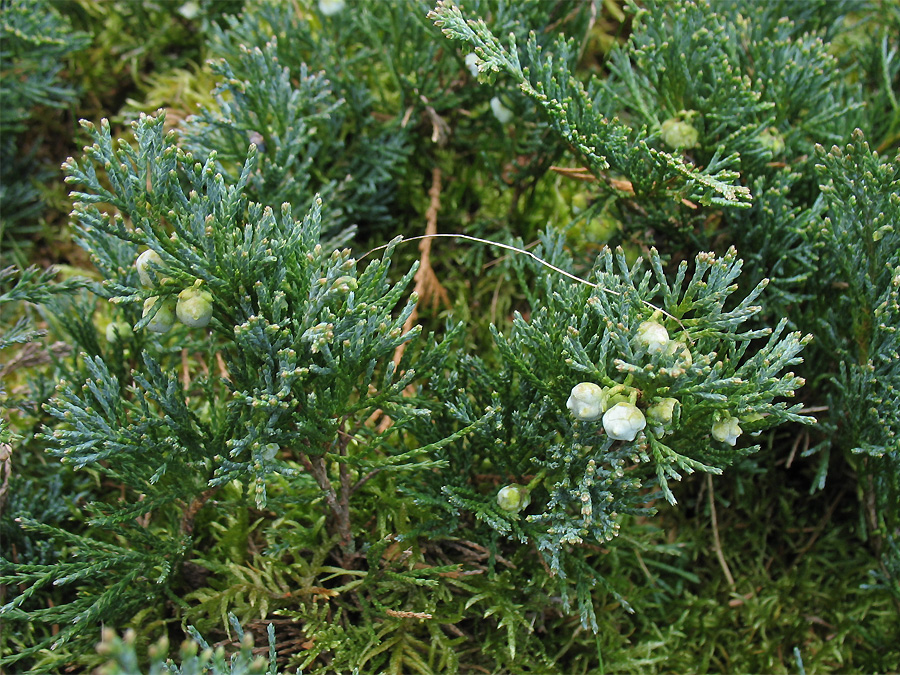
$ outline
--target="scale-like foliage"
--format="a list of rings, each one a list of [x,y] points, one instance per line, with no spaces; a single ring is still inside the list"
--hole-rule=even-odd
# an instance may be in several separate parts
[[[73,102],[75,93],[72,87],[62,82],[59,76],[68,55],[84,47],[88,41],[88,36],[73,31],[69,22],[52,7],[36,0],[13,0],[4,4],[0,19],[0,84],[0,94],[4,102],[0,116],[0,129],[4,134],[23,130],[33,108],[39,105],[57,107]]]
[[[3,561],[4,579],[18,578],[29,589],[1,608],[8,620],[62,620],[68,627],[51,642],[59,646],[95,624],[100,615],[111,621],[128,618],[142,604],[165,593],[190,546],[195,514],[220,487],[237,480],[252,487],[258,507],[266,506],[266,484],[275,476],[314,478],[343,546],[352,552],[355,526],[351,519],[351,473],[427,468],[429,448],[392,446],[387,442],[414,418],[428,414],[402,391],[443,361],[450,342],[413,349],[397,364],[391,359],[398,346],[417,338],[419,329],[403,329],[416,297],[402,298],[414,268],[395,284],[389,278],[391,249],[359,273],[349,251],[326,252],[319,243],[319,201],[302,221],[294,221],[287,203],[279,214],[247,200],[243,193],[253,168],[252,151],[236,184],[229,184],[210,159],[202,164],[174,145],[161,116],[134,123],[136,146],[112,141],[107,123],[89,130],[95,141],[84,162],[69,161],[70,180],[84,186],[76,206],[80,240],[106,275],[102,293],[124,307],[129,323],[113,336],[104,355],[84,358],[84,380],[62,383],[46,408],[60,423],[47,437],[60,460],[77,468],[92,467],[121,485],[127,499],[115,508],[95,504],[91,525],[129,542],[129,547],[90,544],[91,540],[28,521],[22,524],[79,550],[81,561],[36,569]],[[165,304],[187,289],[209,292],[209,328],[199,340],[185,326],[147,338]],[[48,611],[24,614],[19,606],[50,582],[83,584],[79,600]],[[222,378],[199,374],[188,385],[173,372],[172,348],[198,350],[208,364],[221,359]],[[377,408],[392,414],[394,426],[378,434],[363,426]],[[117,375],[106,362],[121,360],[124,348],[142,346],[141,357]],[[134,264],[138,247],[148,247],[157,257],[144,268]],[[44,648],[50,640],[6,659],[14,663]],[[150,524],[174,530],[172,538],[151,535]],[[433,445],[438,448],[484,422],[486,418]],[[133,305],[144,303],[142,319]]]
[[[52,283],[51,273],[0,271],[2,318],[30,314],[66,346],[46,358],[54,376],[8,386],[32,399],[29,420],[0,425],[0,528],[6,544],[0,559],[0,665],[38,672],[98,666],[99,625],[138,634],[102,635],[109,673],[134,673],[162,673],[391,672],[651,672],[672,667],[661,651],[679,643],[671,663],[733,670],[826,664],[845,645],[875,647],[889,618],[851,639],[842,620],[821,640],[798,607],[768,607],[795,579],[816,539],[860,572],[873,604],[897,589],[897,471],[898,163],[886,161],[856,136],[846,149],[813,153],[814,142],[843,143],[857,125],[891,148],[897,71],[891,9],[877,15],[867,3],[653,2],[628,7],[634,18],[601,67],[593,50],[617,3],[474,0],[458,7],[452,3],[247,0],[243,14],[201,27],[212,62],[189,82],[218,82],[195,116],[171,125],[174,113],[140,117],[126,134],[108,122],[82,123],[91,145],[64,165],[72,187],[74,235],[103,281]],[[864,547],[845,557],[828,522],[854,510],[836,499],[820,523],[801,459],[819,433],[823,464],[859,475],[870,539],[883,564],[876,572]],[[740,659],[722,617],[768,629],[762,614],[789,617],[779,637],[795,656]],[[446,322],[436,337],[421,333],[446,318],[418,304],[418,291],[453,306],[472,326]],[[178,652],[152,640],[179,625],[195,642]],[[0,344],[14,350],[35,336],[13,319]],[[760,589],[778,569],[786,547],[798,556],[781,583]],[[701,563],[712,547],[729,587]],[[861,30],[872,25],[881,44],[860,47]],[[507,256],[485,267],[492,237]],[[784,542],[815,524],[806,547]],[[250,633],[269,636],[268,649],[251,649]],[[184,3],[184,13],[216,14],[205,4]],[[418,254],[403,239],[426,228]]]
[[[61,78],[66,58],[87,46],[89,37],[73,30],[70,23],[49,3],[38,0],[11,0],[4,3],[0,15],[0,116],[0,241],[6,244],[5,238],[13,234],[13,226],[18,232],[41,212],[39,182],[47,180],[52,173],[39,166],[35,157],[39,144],[32,134],[25,133],[29,123],[41,108],[60,108],[72,103],[76,97],[76,89]]]
[[[463,423],[486,404],[498,411],[497,423],[472,435],[464,453],[447,452],[448,473],[435,486],[448,497],[452,513],[469,512],[497,533],[535,544],[545,557],[552,573],[573,580],[583,623],[597,630],[588,587],[603,580],[603,573],[586,560],[578,545],[604,544],[618,535],[622,516],[653,514],[652,501],[660,495],[675,503],[668,482],[697,471],[718,473],[759,446],[733,447],[736,440],[717,438],[717,426],[733,419],[739,433],[755,434],[786,421],[812,423],[800,413],[801,404],[790,406],[780,399],[793,396],[804,380],[783,369],[799,363],[798,353],[810,338],[785,331],[785,321],[775,329],[754,330],[744,327],[762,308],[755,304],[765,286],[765,281],[740,302],[729,301],[742,267],[733,250],[723,257],[700,253],[692,269],[683,262],[672,282],[668,281],[658,254],[651,250],[649,271],[607,250],[585,284],[548,274],[541,286],[542,302],[527,319],[517,314],[510,335],[494,334],[503,369],[494,372],[477,358],[463,363],[453,387],[463,387],[475,403],[457,400],[448,412]],[[605,413],[618,402],[631,401],[649,422],[628,441],[611,433],[609,424],[598,417],[581,422],[567,398],[581,380],[603,388]],[[499,484],[518,483],[530,492],[532,505],[511,512],[498,503],[497,488],[476,478],[475,469],[487,463]],[[558,239],[546,238],[543,255],[564,269],[568,265]],[[665,346],[643,344],[641,334],[650,326],[664,330]],[[668,405],[668,420],[654,419],[654,408]]]
[[[832,300],[820,308],[819,325],[827,348],[840,365],[833,378],[831,426],[838,432],[818,447],[825,451],[819,485],[824,484],[828,450],[834,447],[862,455],[859,469],[865,481],[863,490],[876,509],[867,508],[867,525],[876,537],[892,539],[900,526],[900,230],[900,156],[884,159],[870,149],[861,131],[856,131],[850,144],[827,151],[820,146],[816,151],[826,217],[821,221],[820,236],[824,244],[823,267],[831,272],[820,280],[820,297]],[[884,549],[888,559],[896,554],[896,545]],[[896,569],[897,560],[887,561],[884,570]]]
[[[602,178],[608,168],[629,180],[634,191],[642,197],[663,196],[695,199],[703,203],[730,206],[748,206],[750,195],[746,187],[734,184],[737,174],[729,168],[736,158],[714,156],[704,169],[698,169],[677,156],[650,146],[646,129],[636,132],[615,119],[609,120],[604,109],[607,100],[598,96],[596,85],[587,89],[571,72],[573,43],[560,39],[554,46],[554,53],[545,55],[534,34],[530,35],[526,45],[528,67],[522,67],[514,36],[510,35],[509,48],[504,47],[482,20],[466,20],[454,3],[441,1],[429,15],[449,38],[468,41],[475,49],[480,77],[486,81],[494,74],[502,72],[511,77],[516,85],[543,109],[551,126],[563,140],[576,150],[597,178]]]
[[[204,638],[194,629],[189,629],[193,639],[183,643],[179,651],[180,663],[176,664],[167,658],[168,641],[164,638],[150,648],[151,665],[149,675],[278,675],[274,626],[270,624],[267,632],[268,652],[265,656],[255,656],[253,634],[244,631],[235,617],[231,615],[230,620],[240,646],[236,653],[228,656],[223,648],[212,649]],[[135,648],[136,635],[133,630],[127,632],[120,638],[111,628],[103,631],[103,640],[98,646],[98,651],[109,660],[102,670],[108,675],[143,675],[146,671],[142,666]]]

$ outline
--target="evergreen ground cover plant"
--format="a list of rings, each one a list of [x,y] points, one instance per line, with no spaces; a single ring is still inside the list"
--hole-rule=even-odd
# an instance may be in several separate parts
[[[893,2],[190,2],[157,8],[159,30],[134,57],[151,71],[124,106],[84,120],[65,142],[85,146],[62,164],[71,207],[67,231],[47,234],[52,209],[24,173],[3,177],[3,263],[0,274],[0,665],[12,673],[891,672],[900,668],[900,4]],[[4,165],[8,156],[45,172],[23,136],[46,107],[82,105],[103,55],[122,53],[109,29],[92,28],[82,4],[5,2],[0,9]],[[43,221],[45,236],[70,237],[84,253],[46,270],[25,255]],[[183,34],[207,65],[186,64],[166,49]],[[134,13],[115,2],[108,11],[127,27]]]

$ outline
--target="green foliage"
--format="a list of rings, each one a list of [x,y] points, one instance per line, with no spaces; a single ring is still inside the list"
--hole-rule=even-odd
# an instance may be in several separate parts
[[[566,143],[575,148],[599,180],[609,168],[628,179],[634,192],[641,197],[692,198],[707,204],[734,206],[747,205],[750,193],[745,187],[732,185],[738,174],[727,169],[736,158],[714,156],[702,171],[685,163],[681,158],[650,147],[646,130],[637,133],[615,120],[609,121],[597,111],[606,109],[608,101],[599,97],[595,87],[585,88],[570,72],[575,43],[560,39],[554,46],[555,54],[545,57],[535,35],[530,35],[526,47],[529,68],[522,68],[513,34],[508,51],[482,21],[466,21],[458,8],[448,2],[440,2],[430,16],[449,38],[469,41],[474,46],[480,78],[488,82],[492,73],[506,72],[523,93],[535,100],[545,112],[553,129]]]
[[[763,283],[747,298],[725,309],[741,267],[732,250],[723,259],[701,253],[689,278],[687,262],[680,266],[673,284],[667,280],[658,253],[650,251],[651,270],[644,271],[640,261],[629,269],[621,252],[615,257],[608,250],[585,285],[547,274],[533,299],[534,312],[528,321],[517,314],[510,336],[494,333],[502,365],[498,371],[474,357],[442,388],[448,398],[462,387],[474,401],[458,400],[449,410],[451,417],[465,423],[483,406],[492,404],[499,414],[496,424],[473,435],[466,448],[447,451],[447,475],[440,475],[427,501],[437,505],[445,494],[452,514],[467,510],[495,531],[535,545],[543,553],[554,576],[572,580],[583,624],[598,630],[588,590],[594,583],[604,583],[604,573],[585,560],[581,543],[600,545],[619,535],[619,514],[650,515],[656,487],[669,502],[676,502],[668,481],[698,471],[717,473],[759,446],[734,450],[709,437],[717,422],[736,417],[747,431],[756,433],[785,421],[812,422],[798,413],[801,405],[772,404],[775,397],[791,396],[803,381],[783,368],[799,363],[798,352],[807,341],[797,333],[783,335],[784,323],[775,330],[740,330],[761,308],[752,304],[763,290]],[[630,398],[645,415],[663,399],[674,399],[675,417],[623,444],[611,435],[606,420],[579,421],[566,411],[566,398],[581,379],[597,383],[612,397]],[[528,485],[533,501],[527,517],[503,511],[496,503],[496,490],[473,475],[487,465],[497,477]],[[661,322],[676,337],[655,353],[639,342],[639,328],[646,322]],[[558,240],[548,239],[543,256],[564,268],[568,266]],[[744,360],[752,339],[769,338]],[[563,583],[562,600],[568,605],[568,591]]]
[[[287,6],[264,2],[255,13],[232,19],[228,31],[220,30],[215,33],[214,52],[224,58],[212,64],[213,73],[222,80],[216,91],[218,106],[190,119],[185,127],[186,145],[196,152],[206,153],[214,149],[224,169],[238,170],[251,142],[260,150],[259,173],[251,178],[249,196],[276,209],[286,202],[302,212],[310,208],[316,195],[321,194],[334,213],[325,213],[325,230],[338,231],[361,221],[375,223],[385,219],[398,164],[406,157],[405,134],[394,124],[379,123],[370,116],[374,110],[368,94],[348,82],[352,77],[345,74],[336,89],[322,70],[314,70],[307,65],[311,57],[314,69],[323,67],[313,49],[335,49],[334,45],[318,44],[309,25]],[[270,26],[279,26],[278,37],[269,34]]]
[[[843,475],[845,489],[808,495],[808,475],[795,464],[788,470],[754,475],[733,471],[714,481],[714,491],[693,492],[668,527],[677,532],[682,555],[665,561],[678,573],[658,565],[648,554],[644,554],[648,575],[639,579],[648,595],[638,600],[642,608],[620,632],[634,630],[643,637],[630,639],[645,650],[655,644],[656,663],[645,667],[644,672],[754,672],[797,673],[801,660],[806,672],[893,672],[900,663],[900,653],[892,644],[900,619],[896,605],[887,594],[864,588],[874,580],[865,569],[871,565],[871,554],[858,538],[851,474]],[[717,512],[721,549],[736,583],[730,586],[716,560],[710,517],[712,502]],[[702,516],[703,527],[697,528],[684,516],[694,507]],[[764,447],[757,459],[772,459],[776,456]],[[760,644],[781,645],[781,649],[759,649]],[[688,573],[698,575],[694,582],[685,577]]]
[[[819,320],[825,348],[841,363],[834,375],[830,395],[836,437],[821,443],[827,463],[828,451],[835,446],[860,455],[859,467],[866,499],[870,504],[866,514],[868,528],[879,541],[886,536],[884,574],[896,574],[896,545],[890,545],[900,526],[900,384],[900,233],[896,227],[900,217],[900,154],[887,162],[871,150],[859,131],[843,149],[835,146],[828,153],[819,145],[816,153],[822,164],[817,164],[827,216],[822,221],[820,236],[824,244],[823,263],[835,272],[829,281],[842,289],[837,301],[820,308]]]
[[[116,113],[128,94],[144,85],[144,78],[153,71],[161,72],[173,68],[182,68],[202,62],[209,33],[228,15],[242,11],[243,0],[187,0],[180,2],[153,0],[137,3],[121,0],[97,3],[86,0],[66,0],[55,3],[74,25],[92,36],[92,47],[71,64],[74,76],[83,83],[86,100],[82,103],[96,113],[112,108]]]
[[[67,163],[72,181],[86,185],[90,192],[76,192],[80,240],[107,277],[101,294],[126,306],[125,315],[136,330],[131,372],[121,368],[121,341],[84,360],[82,382],[60,384],[58,395],[45,409],[62,423],[49,437],[60,460],[77,468],[92,467],[121,484],[131,498],[128,506],[94,505],[90,524],[129,542],[129,547],[102,545],[23,519],[22,525],[82,551],[83,558],[57,577],[45,567],[17,567],[31,588],[3,608],[10,620],[23,619],[20,606],[47,584],[80,583],[79,601],[45,613],[54,620],[63,619],[68,626],[51,642],[60,646],[104,615],[110,620],[131,616],[141,604],[166,593],[191,540],[192,514],[220,487],[238,479],[253,486],[257,507],[265,507],[267,479],[274,474],[315,481],[336,522],[336,531],[345,550],[354,550],[349,499],[365,473],[430,468],[436,464],[421,458],[489,420],[489,415],[430,446],[407,448],[387,442],[425,411],[401,392],[417,379],[426,376],[446,358],[449,340],[412,350],[397,363],[390,360],[398,346],[417,338],[419,331],[402,328],[414,305],[414,296],[396,308],[414,269],[395,285],[388,281],[391,249],[359,274],[349,251],[326,253],[319,244],[318,202],[303,221],[293,221],[288,204],[277,217],[271,209],[247,202],[241,193],[254,166],[252,153],[236,186],[173,145],[162,116],[135,123],[136,148],[112,141],[106,122],[96,131],[86,164]],[[208,360],[222,353],[229,378],[197,377],[188,392],[168,370],[172,363],[164,338],[147,338],[144,329],[154,317],[152,311],[139,320],[130,305],[170,296],[198,281],[214,295],[216,309],[205,349]],[[156,251],[163,266],[149,269],[155,288],[143,288],[133,264],[138,244]],[[139,520],[155,512],[163,529],[175,526],[180,536],[160,539],[150,534]],[[363,425],[376,409],[391,414],[394,424],[378,434]],[[11,658],[16,662],[46,646],[42,643]],[[97,209],[98,202],[117,208],[115,215]],[[328,476],[333,461],[340,465],[337,478]],[[175,339],[191,344],[191,337],[181,330]],[[96,167],[107,168],[102,183]]]
[[[843,150],[835,146],[829,154],[818,147],[820,176],[825,180],[822,189],[827,215],[822,222],[820,235],[824,243],[823,262],[836,272],[830,281],[844,286],[844,291],[822,318],[835,332],[824,334],[841,341],[828,346],[841,352],[848,371],[841,374],[841,385],[848,408],[862,412],[847,418],[850,425],[846,431],[851,449],[877,457],[898,455],[900,441],[897,437],[900,406],[898,355],[900,320],[898,301],[900,290],[900,235],[896,224],[900,214],[900,158],[885,162],[870,150],[859,131]]]
[[[38,181],[47,179],[49,174],[38,166],[34,159],[39,143],[26,133],[29,121],[45,109],[63,107],[72,103],[76,95],[75,89],[62,80],[61,73],[67,56],[84,48],[88,42],[88,35],[73,31],[69,22],[50,4],[39,0],[14,0],[5,3],[0,11],[0,96],[4,104],[0,107],[0,226],[0,241],[10,236],[14,226],[17,230],[40,212]]]
[[[34,401],[17,395],[9,385],[13,382],[12,373],[23,360],[21,350],[36,346],[36,340],[46,334],[45,330],[34,328],[29,316],[16,311],[23,302],[48,303],[58,296],[68,294],[88,284],[85,278],[71,278],[55,283],[58,272],[52,268],[41,270],[33,266],[21,271],[12,266],[0,270],[0,317],[3,321],[0,333],[0,350],[10,350],[3,353],[0,370],[5,375],[0,381],[0,402],[7,410],[17,409],[24,414],[36,405]],[[19,347],[19,354],[14,355],[9,352]]]
[[[897,444],[900,164],[896,152],[897,7],[870,3],[646,2],[642,6],[575,2],[295,2],[59,4],[59,12],[96,36],[84,59],[59,54],[83,83],[106,79],[93,104],[114,114],[125,96],[153,88],[129,110],[171,105],[118,130],[116,121],[81,122],[88,145],[64,163],[72,201],[72,235],[93,266],[88,280],[23,262],[0,272],[1,403],[0,438],[0,601],[2,667],[39,673],[98,667],[109,673],[775,672],[896,670],[900,469]],[[76,42],[61,18],[59,49]],[[73,104],[71,92],[40,105]],[[169,100],[171,82],[188,90]]]
[[[841,140],[852,127],[855,92],[844,83],[835,57],[830,54],[822,37],[833,24],[825,15],[839,16],[860,4],[851,2],[821,3],[813,13],[787,12],[777,3],[652,3],[635,13],[636,26],[627,49],[618,50],[611,56],[611,87],[618,95],[620,105],[644,125],[653,128],[684,111],[692,111],[691,124],[697,127],[702,141],[695,160],[704,165],[720,145],[740,154],[740,168],[745,175],[764,171],[764,162],[793,153],[819,139]],[[782,142],[774,147],[765,131],[779,134]]]
[[[279,65],[276,44],[273,40],[263,50],[257,49],[246,54],[241,64],[245,72],[239,80],[225,59],[213,65],[213,72],[222,78],[223,85],[217,90],[219,111],[205,111],[188,125],[188,145],[196,153],[215,147],[220,162],[239,170],[250,142],[255,143],[261,151],[260,168],[251,189],[256,201],[273,206],[288,202],[299,207],[310,207],[314,192],[307,186],[296,181],[309,181],[312,168],[320,150],[323,158],[335,155],[317,139],[334,139],[342,126],[334,114],[340,105],[321,74],[309,74],[304,66],[299,74],[300,86],[295,89],[291,81],[290,70]]]
[[[60,646],[101,617],[124,620],[149,600],[165,596],[190,548],[195,513],[221,488],[238,480],[253,492],[257,509],[267,507],[267,487],[276,475],[317,494],[331,516],[330,530],[344,555],[354,555],[357,536],[350,497],[374,475],[415,471],[438,489],[425,499],[455,514],[464,508],[496,532],[535,542],[562,585],[563,608],[569,607],[567,579],[571,579],[583,625],[598,630],[590,588],[604,578],[573,545],[607,542],[619,531],[618,514],[647,514],[645,485],[656,486],[674,503],[667,481],[696,470],[720,472],[734,457],[706,440],[717,421],[736,418],[755,431],[802,416],[773,397],[792,395],[801,380],[780,374],[803,346],[798,333],[781,338],[783,324],[742,364],[749,342],[772,332],[738,330],[760,308],[753,305],[764,284],[730,310],[724,308],[740,270],[733,251],[723,259],[701,254],[689,279],[685,262],[670,285],[657,254],[651,255],[652,274],[607,253],[589,284],[548,276],[538,289],[546,303],[527,322],[519,315],[510,337],[495,336],[504,369],[492,376],[476,358],[467,396],[409,397],[403,393],[415,380],[444,373],[453,336],[406,350],[398,362],[390,357],[419,333],[404,327],[417,298],[401,299],[415,268],[394,285],[387,282],[392,244],[360,274],[349,251],[326,254],[319,243],[320,221],[318,201],[302,221],[294,221],[288,204],[280,215],[242,196],[256,159],[252,150],[235,184],[175,146],[161,116],[135,122],[135,147],[112,141],[107,123],[95,130],[84,162],[68,161],[69,180],[88,188],[75,194],[79,239],[106,277],[100,294],[125,307],[143,353],[128,372],[108,365],[122,345],[122,335],[99,355],[84,357],[81,384],[63,382],[46,410],[61,423],[48,437],[53,453],[76,468],[92,467],[123,486],[129,502],[90,506],[92,526],[130,544],[100,544],[24,519],[23,526],[81,551],[78,563],[9,568],[29,589],[3,608],[9,620],[51,618],[68,624],[52,643]],[[609,429],[595,441],[600,425],[563,422],[562,401],[576,377],[596,380],[645,409],[662,398],[675,397],[681,413],[672,423],[621,445]],[[536,469],[547,494],[524,524],[498,510],[493,493],[481,499],[477,480],[464,471],[475,462],[487,462],[503,475],[518,477]],[[147,338],[154,314],[145,301],[161,304],[184,288],[208,288],[216,306],[204,347],[182,329]],[[226,607],[247,603],[252,613],[269,614],[272,588],[285,585],[277,571],[261,576],[228,564],[210,569],[236,578],[216,596],[197,595],[201,608],[224,614]],[[379,573],[389,537],[367,543],[369,568],[355,592],[375,609],[387,611],[380,584],[433,587],[432,575],[455,571],[455,565]],[[171,340],[223,356],[227,378],[196,377],[188,391],[169,371]],[[22,612],[21,606],[49,583],[80,585],[79,600],[49,611]],[[664,321],[682,335],[651,355],[635,333],[642,321]],[[498,625],[510,629],[509,654],[515,660],[517,608],[500,604]],[[144,245],[157,253],[140,275],[131,260]],[[155,527],[177,527],[179,536],[159,539],[146,530],[152,515]],[[377,409],[393,422],[383,431],[366,424]],[[560,240],[550,238],[547,257],[561,266]],[[471,437],[462,466],[454,460],[466,436]],[[443,466],[459,487],[444,490]],[[15,662],[44,647],[43,643],[12,658]],[[466,534],[490,545],[491,533]],[[134,320],[136,303],[145,305],[143,318]],[[401,629],[397,622],[387,622],[385,634]],[[438,422],[444,409],[454,429]],[[626,460],[639,466],[624,475]],[[455,376],[443,388],[459,389]],[[380,642],[379,655],[395,642]]]
[[[277,675],[278,671],[275,659],[275,637],[272,624],[268,625],[268,659],[253,656],[253,637],[251,633],[245,633],[232,615],[232,623],[240,641],[240,650],[228,659],[222,646],[214,651],[196,630],[191,630],[193,640],[184,642],[180,649],[180,665],[165,658],[168,651],[168,642],[163,638],[150,649],[150,657],[153,662],[149,672],[153,675],[172,673],[179,675]],[[98,646],[98,651],[109,658],[108,663],[98,671],[104,675],[140,675],[144,672],[135,649],[136,636],[134,631],[129,631],[121,639],[111,629],[103,633],[103,640]]]
[[[0,67],[2,74],[2,87],[0,91],[5,103],[0,114],[0,130],[5,134],[24,130],[26,121],[31,117],[36,106],[58,107],[73,102],[75,91],[60,82],[60,74],[65,58],[71,53],[85,47],[87,36],[73,32],[69,23],[51,6],[37,1],[17,0],[4,4],[0,26],[2,37],[0,53]]]

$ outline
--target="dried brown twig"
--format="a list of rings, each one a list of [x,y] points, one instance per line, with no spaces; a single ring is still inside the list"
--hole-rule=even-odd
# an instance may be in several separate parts
[[[433,308],[450,305],[448,293],[438,279],[430,262],[432,243],[437,234],[437,218],[440,207],[440,199],[442,187],[442,174],[440,168],[434,167],[432,171],[432,184],[429,192],[430,202],[426,214],[426,228],[424,237],[420,240],[419,247],[420,254],[419,267],[414,277],[415,283],[414,291],[417,295],[421,304]],[[418,317],[418,305],[413,308],[403,327],[404,334],[412,329]],[[393,358],[395,366],[399,365],[405,351],[405,341],[396,348]],[[379,424],[378,431],[382,432],[391,426],[391,418],[384,416]],[[412,394],[412,389],[408,388],[408,393]]]

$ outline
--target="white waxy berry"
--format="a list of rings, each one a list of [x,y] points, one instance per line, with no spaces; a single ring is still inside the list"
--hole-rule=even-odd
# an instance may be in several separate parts
[[[497,495],[497,502],[501,509],[508,511],[519,511],[527,507],[530,502],[530,494],[526,487],[518,484],[511,484],[501,489]]]
[[[502,124],[506,124],[513,120],[514,113],[503,104],[498,97],[493,97],[490,102],[491,109],[496,119]]]
[[[183,324],[190,327],[201,328],[208,325],[212,316],[212,303],[213,299],[211,293],[194,286],[182,290],[179,294],[176,309],[177,318]]]
[[[156,281],[158,270],[151,271],[150,264],[158,268],[162,268],[164,264],[162,259],[158,253],[152,249],[148,249],[139,255],[135,262],[135,266],[138,272],[142,285],[148,288],[156,287]]]
[[[743,432],[739,424],[739,418],[729,416],[713,424],[711,431],[713,438],[718,441],[726,443],[731,446],[735,446],[737,439]]]
[[[662,398],[646,409],[646,417],[649,423],[655,427],[665,427],[671,424],[674,416],[675,407],[679,403],[677,399],[673,398]]]
[[[156,304],[160,300],[159,296],[151,296],[144,301],[142,317],[146,317],[152,314],[154,314],[146,326],[147,330],[154,332],[163,333],[169,330],[175,322],[175,303],[170,299],[165,299],[157,309]]]
[[[319,0],[318,5],[320,12],[326,16],[332,16],[340,12],[345,8],[346,4],[345,0]]]
[[[334,281],[332,288],[336,289],[341,292],[347,293],[348,292],[357,290],[358,286],[357,280],[351,276],[341,276]]]
[[[660,353],[667,349],[670,341],[668,332],[663,325],[655,321],[644,321],[638,327],[634,340],[637,345],[646,349],[649,354],[655,354]]]
[[[479,59],[477,55],[473,52],[466,55],[464,59],[465,64],[474,78],[478,76],[478,65]]]
[[[584,421],[592,421],[598,419],[603,413],[605,398],[603,390],[599,385],[589,382],[583,382],[574,386],[567,401],[566,406],[576,419]]]
[[[618,402],[603,414],[603,426],[608,436],[615,440],[633,441],[639,432],[645,428],[646,420],[642,412],[633,404],[626,402]]]

